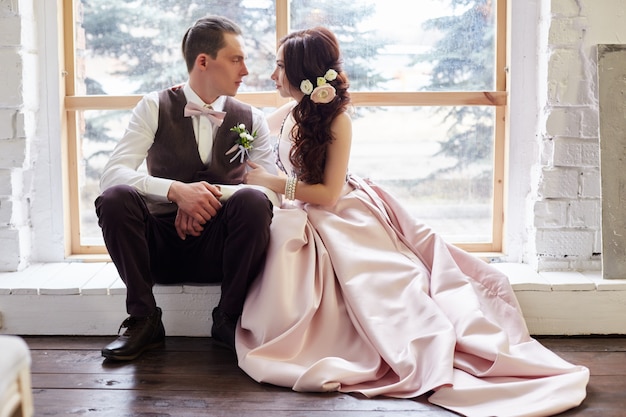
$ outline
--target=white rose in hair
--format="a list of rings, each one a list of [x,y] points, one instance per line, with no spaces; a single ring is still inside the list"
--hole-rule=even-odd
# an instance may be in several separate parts
[[[300,89],[304,94],[308,95],[312,93],[313,89],[313,84],[307,79],[306,79],[302,81],[300,85]]]

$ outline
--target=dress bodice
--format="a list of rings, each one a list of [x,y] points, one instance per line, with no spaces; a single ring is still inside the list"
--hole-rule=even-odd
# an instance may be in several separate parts
[[[289,156],[291,147],[293,142],[291,132],[295,122],[290,112],[283,122],[279,134],[276,151],[277,166],[288,175],[293,174],[293,165],[291,164]]]

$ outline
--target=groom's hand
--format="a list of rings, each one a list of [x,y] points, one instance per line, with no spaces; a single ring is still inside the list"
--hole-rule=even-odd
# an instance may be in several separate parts
[[[175,226],[178,236],[184,241],[188,235],[195,236],[200,236],[201,232],[204,230],[204,226],[183,211],[179,209],[176,216],[175,222]]]
[[[201,225],[203,225],[217,214],[217,212],[222,206],[219,200],[222,194],[218,187],[204,181],[192,183],[173,182],[168,191],[167,198],[178,205],[179,211],[181,211]]]

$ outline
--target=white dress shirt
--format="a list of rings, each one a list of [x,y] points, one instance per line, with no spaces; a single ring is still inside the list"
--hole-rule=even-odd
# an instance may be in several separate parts
[[[110,158],[105,167],[100,180],[100,186],[101,192],[114,185],[126,184],[134,187],[143,196],[155,202],[168,202],[167,195],[169,188],[175,180],[148,175],[146,170],[142,168],[149,150],[153,143],[158,126],[159,103],[158,92],[151,92],[143,97],[133,110],[128,126],[123,136],[116,146]],[[253,125],[249,131],[257,131],[257,136],[250,151],[250,159],[261,165],[270,172],[276,173],[275,158],[271,144],[268,126],[263,111],[252,106]],[[210,153],[217,129],[213,127],[211,122],[205,116],[191,116],[197,143],[201,143],[199,150],[204,162],[210,161]],[[201,106],[206,105],[191,88],[188,83],[183,86],[183,91],[188,102],[192,102]],[[220,97],[213,103],[209,103],[215,110],[222,111],[224,105],[225,97]],[[225,125],[221,128],[230,128]]]

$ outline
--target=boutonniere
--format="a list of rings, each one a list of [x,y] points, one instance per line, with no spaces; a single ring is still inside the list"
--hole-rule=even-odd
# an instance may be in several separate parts
[[[235,143],[225,154],[229,155],[235,152],[237,153],[230,159],[231,163],[238,158],[242,164],[247,157],[249,157],[249,151],[254,148],[252,143],[257,136],[257,131],[255,131],[251,134],[246,128],[245,124],[241,123],[229,129],[232,131],[238,133],[238,138]]]

